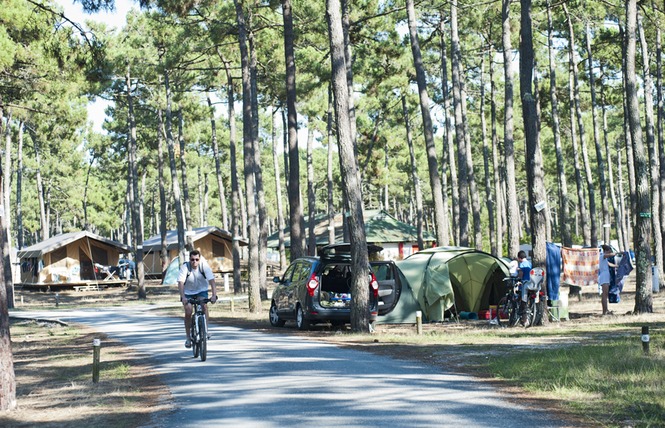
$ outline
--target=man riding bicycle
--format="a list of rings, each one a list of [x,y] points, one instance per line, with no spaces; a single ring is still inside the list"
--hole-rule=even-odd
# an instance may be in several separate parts
[[[208,298],[208,285],[212,290],[212,298],[209,300],[214,304],[217,300],[216,287],[214,279],[214,275],[208,264],[201,260],[201,255],[199,251],[193,249],[189,256],[189,262],[186,262],[181,265],[177,281],[180,294],[180,298],[185,310],[185,319],[184,319],[186,334],[185,348],[191,348],[191,342],[190,334],[191,328],[192,305],[187,300],[193,298],[204,299]],[[207,305],[202,304],[207,319],[209,319]]]

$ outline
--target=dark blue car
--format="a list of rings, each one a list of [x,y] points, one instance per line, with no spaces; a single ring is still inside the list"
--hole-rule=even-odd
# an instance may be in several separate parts
[[[350,244],[332,244],[322,248],[319,257],[304,257],[294,260],[282,276],[273,279],[277,285],[273,293],[269,316],[271,325],[282,327],[287,320],[294,320],[298,329],[308,329],[312,324],[328,322],[334,325],[342,325],[350,322],[352,298],[351,291],[351,280],[352,276],[350,250]],[[370,316],[370,322],[374,322],[379,314],[387,313],[384,308],[389,311],[395,306],[395,274],[383,273],[380,282],[375,274],[377,267],[370,266],[368,281]],[[396,266],[391,262],[375,262],[381,265],[381,271],[394,270]],[[376,252],[381,251],[382,247],[368,246],[368,250]]]

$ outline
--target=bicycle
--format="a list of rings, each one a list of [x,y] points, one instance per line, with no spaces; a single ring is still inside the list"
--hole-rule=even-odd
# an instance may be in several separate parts
[[[200,357],[201,361],[205,361],[207,357],[207,321],[203,305],[212,301],[207,298],[203,299],[195,298],[189,298],[188,302],[193,305],[193,309],[191,321],[191,331],[190,336],[192,344],[192,349],[194,358]]]
[[[506,283],[507,290],[505,296],[501,298],[497,306],[497,311],[496,320],[498,325],[502,326],[502,316],[505,324],[510,327],[515,326],[519,321],[521,317],[521,291],[522,283],[520,279],[516,277],[511,276],[503,279],[504,283]]]

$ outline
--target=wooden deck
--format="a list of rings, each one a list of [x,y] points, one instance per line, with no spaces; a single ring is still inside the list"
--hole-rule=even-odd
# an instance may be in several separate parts
[[[27,290],[32,290],[51,291],[71,289],[78,291],[100,291],[109,287],[126,287],[132,281],[121,279],[112,279],[108,280],[90,280],[74,282],[52,283],[18,283],[14,286]]]

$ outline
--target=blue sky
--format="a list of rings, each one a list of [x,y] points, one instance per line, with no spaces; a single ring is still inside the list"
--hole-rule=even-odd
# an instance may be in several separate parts
[[[91,20],[103,22],[112,27],[119,28],[124,25],[127,12],[133,7],[138,8],[138,3],[131,0],[115,0],[116,7],[115,11],[93,14],[88,14],[84,12],[80,4],[71,0],[57,0],[55,1],[63,7],[66,17],[73,21],[82,24],[87,20]]]

